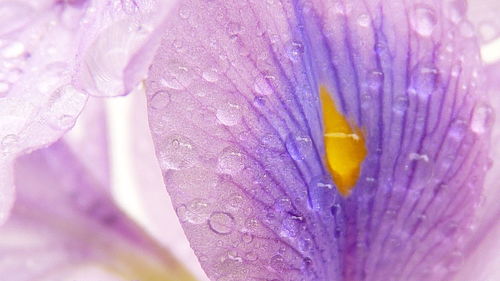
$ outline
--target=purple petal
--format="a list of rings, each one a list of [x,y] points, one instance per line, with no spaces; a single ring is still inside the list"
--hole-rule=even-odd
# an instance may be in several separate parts
[[[131,0],[122,1],[112,0],[104,1],[89,1],[81,5],[86,6],[87,11],[82,21],[79,37],[80,42],[78,63],[76,76],[74,82],[77,86],[92,95],[101,96],[113,96],[127,94],[140,82],[144,79],[149,65],[160,40],[158,33],[161,29],[161,24],[169,6],[168,1],[150,0],[135,1]]]
[[[75,34],[78,28],[78,22],[82,18],[84,10],[62,3],[57,4],[52,1],[7,1],[0,4],[0,19],[2,27],[0,33],[0,164],[3,173],[8,170],[12,160],[18,153],[39,147],[54,141],[75,124],[75,120],[87,100],[87,95],[73,87],[70,83],[76,50]],[[0,178],[0,214],[0,222],[6,218],[12,202],[13,187],[8,174]]]
[[[0,228],[0,274],[5,278],[12,281],[31,280],[135,280],[143,278],[150,280],[193,280],[189,273],[163,248],[146,234],[142,229],[126,216],[112,200],[106,185],[107,179],[94,168],[105,166],[106,160],[99,156],[93,158],[88,145],[76,148],[90,153],[87,158],[79,159],[71,147],[65,141],[59,141],[48,148],[20,157],[16,162],[15,169],[16,173],[17,199],[10,217],[6,224]],[[94,147],[102,144],[102,130],[91,130],[87,136],[95,137]],[[87,161],[89,157],[94,159],[94,167],[89,167]],[[78,139],[73,135],[69,141],[77,143]],[[95,108],[99,113],[99,105]]]
[[[482,68],[474,32],[459,7],[448,7],[435,0],[424,4],[413,1],[317,1],[184,1],[174,11],[166,29],[165,37],[152,65],[147,85],[150,125],[165,183],[190,241],[209,277],[220,280],[447,280],[454,276],[473,249],[472,240],[476,209],[480,204],[485,174],[491,165],[488,151],[493,112],[485,92]],[[361,167],[361,174],[350,196],[342,197],[337,191],[326,166],[321,106],[318,92],[321,85],[327,88],[342,113],[365,133],[368,154]]]

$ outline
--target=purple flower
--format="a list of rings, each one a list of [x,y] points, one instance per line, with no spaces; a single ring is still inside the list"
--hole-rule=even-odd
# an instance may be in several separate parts
[[[499,129],[493,123],[498,104],[498,56],[495,52],[500,24],[495,15],[500,7],[492,1],[394,1],[290,0],[246,1],[190,0],[174,2],[160,1],[108,1],[10,1],[0,4],[0,22],[10,22],[0,33],[0,75],[0,221],[6,221],[0,233],[9,239],[0,253],[13,253],[14,264],[0,268],[11,280],[32,280],[46,273],[63,279],[65,265],[96,264],[122,279],[187,280],[193,278],[156,239],[168,236],[165,224],[167,193],[155,188],[160,172],[189,243],[210,280],[273,280],[488,280],[486,260],[498,266],[498,242],[493,241],[500,231],[497,183]],[[131,174],[136,180],[136,193],[150,221],[147,233],[121,210],[109,186],[119,186],[118,194],[126,192],[122,185]],[[111,100],[104,109],[101,98],[132,93],[132,110],[120,116]],[[106,155],[123,155],[116,147],[126,138],[130,169],[119,173],[120,162]],[[32,233],[42,229],[37,246],[11,239],[12,233]],[[114,116],[127,125],[127,133],[119,137],[105,116]],[[85,111],[72,133],[49,147],[24,156],[18,156],[54,142],[72,127],[85,106]],[[33,255],[35,267],[20,263],[26,255]],[[159,165],[152,163],[153,145]],[[84,280],[109,278],[93,275]],[[138,95],[144,91],[147,105]],[[146,110],[150,132],[145,125]],[[13,182],[18,196],[14,201]]]

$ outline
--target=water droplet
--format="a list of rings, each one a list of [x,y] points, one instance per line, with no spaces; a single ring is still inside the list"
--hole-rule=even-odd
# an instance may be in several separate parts
[[[208,82],[213,82],[211,83],[218,81],[219,77],[217,71],[215,69],[211,69],[211,70],[204,71],[202,74],[202,78],[206,80]]]
[[[426,154],[410,153],[408,157],[409,157],[409,160],[416,161],[420,161],[429,162],[429,158]]]
[[[278,272],[282,272],[285,271],[287,266],[286,265],[285,259],[280,255],[274,255],[270,260],[270,266],[275,270]]]
[[[240,152],[232,148],[225,148],[219,157],[218,162],[218,168],[221,173],[227,174],[234,175],[242,171],[245,166],[244,163],[244,155]]]
[[[19,138],[17,135],[13,134],[8,134],[2,138],[1,145],[2,151],[5,152],[9,151],[18,143],[19,139]]]
[[[5,58],[9,59],[18,57],[25,53],[25,47],[23,43],[19,42],[12,42],[12,43],[8,45],[1,50],[1,55]]]
[[[239,23],[233,22],[229,22],[226,27],[226,30],[230,37],[233,38],[234,38],[239,35],[242,31],[242,27]]]
[[[232,103],[226,103],[216,110],[216,116],[220,123],[227,126],[232,126],[237,125],[241,118],[241,113],[240,106],[236,104]]]
[[[304,218],[300,216],[289,215],[283,220],[282,225],[283,228],[281,234],[284,237],[296,237],[304,228],[305,227],[304,222]]]
[[[247,232],[244,232],[241,237],[241,238],[243,242],[248,244],[252,242],[254,238],[253,235]]]
[[[253,101],[254,106],[256,106],[258,108],[265,106],[266,102],[266,101],[265,97],[261,96],[256,96]]]
[[[365,14],[361,14],[357,19],[357,23],[362,27],[368,27],[370,24],[370,20],[371,22],[369,15]]]
[[[48,119],[50,123],[55,129],[64,130],[71,128],[75,124],[76,118],[83,108],[86,102],[88,97],[86,93],[80,91],[70,85],[66,85],[56,90],[54,94],[51,98],[51,103],[49,113],[50,115]]]
[[[183,5],[179,9],[179,16],[184,19],[188,19],[191,13],[188,7]]]
[[[167,63],[166,66],[165,77],[160,80],[162,85],[168,88],[176,90],[181,90],[188,86],[192,83],[193,77],[191,73],[188,68],[178,63],[172,62],[174,63]]]
[[[266,79],[262,77],[258,77],[255,81],[254,85],[254,89],[258,94],[266,96],[268,95],[272,95],[273,94],[273,90]]]
[[[422,99],[425,99],[431,95],[435,90],[437,86],[439,72],[435,66],[431,65],[419,64],[412,71],[410,85],[408,89],[408,93],[411,94],[416,95]]]
[[[183,222],[187,221],[187,207],[184,205],[180,205],[180,206],[176,208],[176,212],[178,217],[181,222]]]
[[[409,101],[406,95],[400,95],[395,98],[393,106],[393,111],[396,113],[400,114],[404,114],[408,108],[409,104]]]
[[[304,47],[302,43],[294,41],[292,42],[286,46],[286,53],[291,61],[295,62],[299,61],[304,51]]]
[[[181,136],[177,135],[173,135],[165,138],[161,143],[161,145],[158,150],[158,157],[161,169],[164,170],[177,170],[189,168],[194,166],[196,158],[196,152],[193,148],[192,142],[188,138]]]
[[[437,23],[437,19],[434,12],[431,8],[424,6],[415,6],[410,18],[410,23],[413,30],[418,34],[425,37],[429,36],[432,34]]]
[[[491,126],[493,122],[493,112],[492,108],[488,105],[481,105],[477,107],[476,107],[474,111],[471,123],[471,129],[474,133],[478,134],[482,134],[487,131],[490,126],[491,128]]]
[[[153,95],[151,99],[150,104],[153,109],[158,110],[165,109],[168,105],[170,103],[171,99],[169,92],[163,90],[159,90],[161,91],[158,91]]]
[[[256,261],[258,259],[258,255],[254,252],[252,251],[250,251],[246,253],[245,258],[249,261]]]
[[[336,190],[334,189],[334,185],[330,175],[322,175],[313,178],[309,184],[308,188],[309,196],[312,205],[311,207],[315,210],[319,211],[328,209],[334,203]]]
[[[445,1],[444,13],[446,17],[456,24],[457,23],[463,19],[465,14],[466,14],[467,8],[467,4],[465,0],[453,0],[449,1]]]
[[[370,90],[375,91],[379,91],[382,86],[384,79],[384,73],[378,70],[372,70],[374,71],[370,71],[367,75],[367,85]]]
[[[305,159],[309,156],[313,149],[312,141],[311,140],[308,136],[302,135],[296,135],[290,134],[286,141],[286,148],[288,152],[293,159],[297,161],[301,161]]]
[[[215,212],[211,214],[211,215],[208,222],[210,229],[214,232],[223,235],[230,234],[233,230],[235,223],[234,217],[231,214],[223,212]]]
[[[193,199],[187,206],[186,211],[184,216],[187,222],[194,224],[201,224],[205,222],[206,222],[210,215],[210,210],[208,202],[202,199]]]

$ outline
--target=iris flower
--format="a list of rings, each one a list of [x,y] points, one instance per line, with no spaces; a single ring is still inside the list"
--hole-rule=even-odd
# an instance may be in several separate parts
[[[499,279],[500,191],[498,187],[500,129],[493,121],[500,104],[498,97],[500,6],[496,0],[308,0],[183,0],[3,0],[0,9],[0,280],[243,280],[262,281],[495,280]]]

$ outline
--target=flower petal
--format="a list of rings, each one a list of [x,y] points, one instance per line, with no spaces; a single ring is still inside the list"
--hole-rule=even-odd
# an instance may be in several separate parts
[[[50,147],[19,158],[16,164],[16,184],[18,188],[18,196],[11,216],[5,225],[0,228],[0,254],[0,274],[9,280],[16,281],[27,280],[66,280],[80,276],[86,280],[131,280],[143,278],[150,280],[194,280],[173,257],[150,238],[113,203],[106,190],[86,171],[85,166],[78,162],[70,148],[64,142],[60,141]]]
[[[112,0],[104,1],[89,1],[85,4],[87,12],[83,18],[79,36],[79,56],[76,76],[74,82],[76,86],[92,95],[101,96],[112,96],[128,94],[145,76],[153,55],[159,43],[160,37],[158,33],[162,30],[161,23],[172,1],[146,0],[135,1],[131,0],[122,1]]]
[[[484,177],[489,165],[488,152],[492,113],[482,82],[481,62],[473,31],[463,17],[456,23],[439,1],[418,2],[414,1],[315,1],[184,1],[175,9],[166,29],[165,37],[152,65],[147,85],[150,124],[165,182],[184,228],[208,276],[218,280],[444,280],[453,276],[469,252],[470,230],[482,191]],[[354,132],[361,131],[366,142],[367,153],[356,176],[356,185],[343,197],[333,188],[340,183],[326,168],[328,144],[324,142],[324,122],[319,94],[320,87],[324,87],[338,110]]]
[[[76,118],[86,103],[87,95],[71,86],[71,69],[74,65],[76,50],[75,34],[84,10],[65,3],[53,3],[53,1],[3,1],[0,5],[0,19],[2,27],[0,33],[0,165],[5,173],[15,156],[21,152],[39,147],[56,140],[74,124]],[[12,202],[11,198],[13,193],[12,183],[2,177],[0,184],[0,194],[3,199],[0,205],[0,222],[6,218]]]

